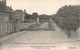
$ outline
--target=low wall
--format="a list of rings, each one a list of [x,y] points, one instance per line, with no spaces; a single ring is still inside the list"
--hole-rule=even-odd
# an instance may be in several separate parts
[[[24,23],[21,23],[21,29],[25,29],[30,27],[28,26],[35,24],[37,22],[28,22]]]

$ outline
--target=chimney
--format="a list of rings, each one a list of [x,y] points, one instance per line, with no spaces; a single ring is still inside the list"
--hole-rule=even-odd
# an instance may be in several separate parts
[[[4,11],[6,8],[6,0],[2,0],[2,4]]]

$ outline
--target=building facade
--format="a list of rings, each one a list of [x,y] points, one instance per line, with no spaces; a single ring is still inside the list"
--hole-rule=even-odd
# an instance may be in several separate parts
[[[24,18],[26,14],[26,10],[22,11],[24,10],[16,10],[14,11],[15,15],[14,19],[19,19],[20,21],[24,21]]]
[[[6,0],[2,0],[1,2],[0,0],[0,37],[5,35],[13,33],[15,29],[13,28],[15,27],[13,18],[14,12],[12,8],[8,6],[6,6]]]

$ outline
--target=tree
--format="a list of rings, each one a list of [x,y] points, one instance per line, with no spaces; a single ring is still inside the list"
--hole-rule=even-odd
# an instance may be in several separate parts
[[[37,20],[38,16],[38,13],[33,13],[32,16],[32,20]]]
[[[31,15],[26,13],[25,18],[25,23],[27,19],[29,21],[31,19]]]
[[[39,15],[40,20],[48,20],[52,17],[49,15],[42,14],[44,15]]]
[[[80,23],[79,18],[79,8],[80,6],[73,6],[69,5],[71,6],[65,6],[61,8],[57,11],[56,18],[55,19],[58,26],[62,29],[68,30],[67,31],[70,35],[70,31],[75,31],[79,28],[80,24],[78,23]]]

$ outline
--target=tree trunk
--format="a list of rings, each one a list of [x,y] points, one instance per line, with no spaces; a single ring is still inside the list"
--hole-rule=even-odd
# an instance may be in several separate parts
[[[68,37],[72,37],[71,36],[70,30],[65,29],[65,35],[66,33]]]
[[[68,32],[67,36],[70,37],[71,37],[71,33],[69,29]]]

